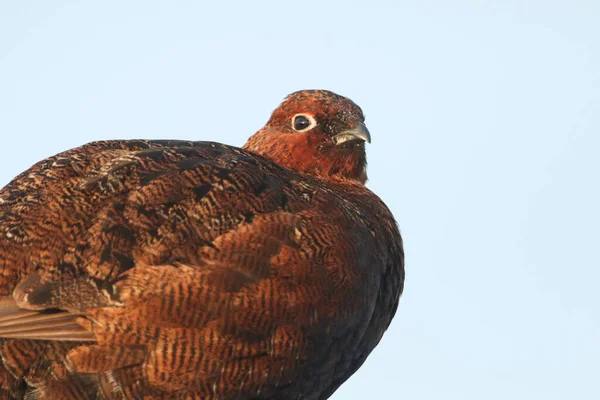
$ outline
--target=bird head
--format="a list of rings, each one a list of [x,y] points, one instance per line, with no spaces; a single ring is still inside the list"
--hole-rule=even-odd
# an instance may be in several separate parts
[[[304,90],[290,94],[272,114],[266,125],[248,140],[244,148],[268,158],[285,167],[304,173],[311,174],[327,179],[340,179],[357,181],[363,183],[367,180],[366,165],[365,142],[371,142],[370,134],[364,123],[364,115],[359,106],[347,98],[325,90]]]

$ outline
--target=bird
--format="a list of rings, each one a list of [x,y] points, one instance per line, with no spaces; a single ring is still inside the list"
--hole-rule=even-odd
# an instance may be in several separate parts
[[[327,400],[358,369],[381,340],[397,310],[405,278],[403,241],[396,220],[386,204],[366,186],[366,143],[372,142],[362,109],[350,99],[327,90],[301,90],[288,95],[272,113],[267,123],[240,148],[211,141],[159,140],[112,140],[92,142],[41,160],[0,189],[0,399],[178,399],[261,400],[266,399]]]

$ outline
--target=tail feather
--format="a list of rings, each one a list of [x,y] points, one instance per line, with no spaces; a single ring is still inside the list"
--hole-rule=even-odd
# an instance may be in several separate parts
[[[93,334],[77,323],[78,315],[65,312],[32,311],[19,308],[11,296],[0,299],[0,338],[25,339],[68,341],[95,341],[95,337]]]

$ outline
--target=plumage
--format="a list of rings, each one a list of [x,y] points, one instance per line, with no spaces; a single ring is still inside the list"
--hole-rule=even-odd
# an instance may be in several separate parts
[[[242,149],[217,143],[164,140],[121,140],[94,142],[42,160],[0,190],[0,392],[7,398],[48,399],[326,399],[359,368],[384,334],[396,310],[404,281],[404,258],[401,238],[394,218],[383,202],[364,186],[366,179],[365,141],[371,141],[361,109],[350,100],[331,92],[310,90],[292,93],[273,113],[269,121]]]

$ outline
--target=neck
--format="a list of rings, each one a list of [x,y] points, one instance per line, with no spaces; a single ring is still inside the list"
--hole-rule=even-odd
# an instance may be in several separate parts
[[[249,139],[243,148],[268,158],[282,166],[303,173],[314,175],[324,179],[349,180],[363,184],[367,181],[365,148],[363,144],[344,145],[338,146],[329,141],[325,141],[319,144],[312,137],[305,135],[274,132],[267,128],[263,128]]]

